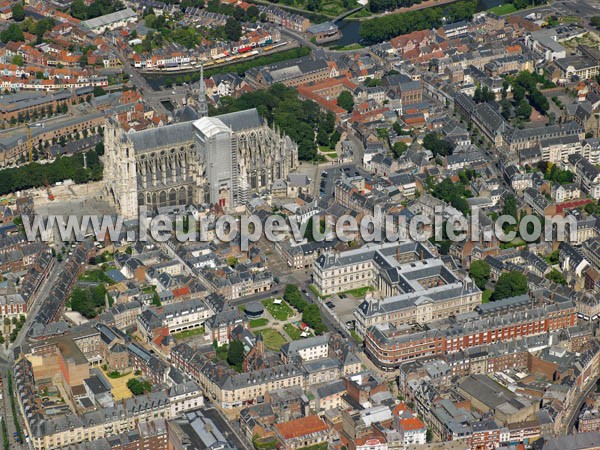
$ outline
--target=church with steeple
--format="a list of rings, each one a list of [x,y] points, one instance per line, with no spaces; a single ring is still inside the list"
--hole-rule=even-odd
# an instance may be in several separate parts
[[[106,193],[113,202],[120,214],[127,218],[137,218],[140,206],[152,212],[165,208],[197,204],[217,205],[225,211],[234,211],[244,207],[252,193],[269,189],[274,182],[284,179],[298,166],[298,147],[289,137],[270,125],[261,117],[256,108],[209,117],[203,73],[200,67],[200,80],[197,100],[194,106],[188,105],[176,114],[176,122],[165,126],[134,132],[125,132],[114,118],[109,118],[106,123],[104,136],[105,152],[105,168],[104,177]]]
[[[208,117],[208,105],[206,95],[206,88],[204,78],[203,66],[201,64],[200,69],[199,92],[198,96],[198,100],[197,111],[199,118]]]
[[[197,95],[194,96],[191,91],[188,93],[185,104],[186,105],[174,111],[174,122],[183,122],[196,120],[208,116],[208,103],[205,84],[203,66],[200,66],[200,79],[198,85],[198,90]]]

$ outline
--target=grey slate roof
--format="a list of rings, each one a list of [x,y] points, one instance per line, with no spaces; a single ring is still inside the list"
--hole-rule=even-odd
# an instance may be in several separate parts
[[[130,133],[127,136],[132,142],[136,152],[142,152],[161,147],[178,146],[189,142],[193,140],[194,132],[193,121],[187,121]],[[212,119],[218,119],[226,126],[230,128],[235,132],[247,129],[262,127],[263,121],[256,108],[246,110],[238,111],[213,117]]]

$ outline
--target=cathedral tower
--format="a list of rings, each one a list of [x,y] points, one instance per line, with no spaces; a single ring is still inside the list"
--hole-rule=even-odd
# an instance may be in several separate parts
[[[208,115],[208,106],[206,96],[206,89],[204,79],[203,64],[200,67],[200,81],[198,99],[198,103],[197,108],[198,118],[207,117]]]

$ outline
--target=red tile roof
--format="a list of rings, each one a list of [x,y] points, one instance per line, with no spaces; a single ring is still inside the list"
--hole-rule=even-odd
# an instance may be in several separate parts
[[[392,411],[394,416],[397,416],[401,414],[399,413],[406,411],[410,411],[410,410],[406,404],[402,402],[397,405],[396,405]]]
[[[189,287],[185,286],[185,287],[178,288],[173,290],[172,292],[175,298],[176,297],[183,296],[189,294],[190,292],[190,291]]]
[[[400,422],[400,426],[404,431],[417,430],[425,428],[424,424],[421,420],[416,417],[411,417],[413,418],[402,419],[398,422]]]
[[[286,440],[302,436],[309,434],[329,430],[327,425],[318,415],[312,415],[306,417],[282,423],[276,424],[275,426],[279,434]]]

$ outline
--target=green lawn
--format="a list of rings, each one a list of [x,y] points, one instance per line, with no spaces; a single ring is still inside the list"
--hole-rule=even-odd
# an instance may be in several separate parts
[[[509,14],[514,12],[517,10],[513,4],[512,3],[509,3],[505,4],[499,5],[488,10],[488,12],[492,13],[499,16]]]
[[[482,303],[488,303],[493,293],[493,290],[489,289],[485,289],[482,295]]]
[[[301,332],[298,328],[291,324],[286,324],[285,323],[284,328],[285,331],[292,340],[297,340],[301,339],[301,335],[300,337]]]
[[[205,331],[204,327],[200,327],[198,328],[192,329],[173,334],[173,338],[174,337],[179,340],[182,339],[188,338],[193,336],[202,335],[206,332]]]
[[[263,300],[262,302],[265,307],[269,312],[276,320],[283,321],[287,320],[289,317],[293,316],[293,311],[284,300],[280,305],[273,304],[273,299]]]
[[[500,244],[500,248],[503,249],[507,249],[519,247],[526,245],[526,242],[522,239],[520,237],[516,237],[515,239],[509,242],[501,242]]]
[[[368,11],[368,8],[363,8],[363,9],[356,12],[349,16],[348,15],[348,19],[354,19],[370,17],[372,15],[370,11]],[[348,47],[352,46],[350,45],[351,46],[346,46]]]
[[[364,287],[355,289],[339,293],[338,295],[342,294],[347,295],[351,295],[355,297],[363,297],[369,292],[373,291],[373,288],[370,286],[366,286]]]
[[[116,370],[108,373],[107,374],[107,375],[109,378],[116,379],[123,377],[129,374],[130,373],[122,373]]]
[[[265,346],[269,349],[275,351],[279,351],[283,345],[287,342],[283,336],[277,331],[272,329],[267,328],[261,331],[264,341]]]
[[[355,43],[348,45],[344,46],[336,45],[331,47],[330,49],[332,50],[339,51],[343,51],[358,50],[363,48],[363,46],[359,43]]]
[[[264,318],[260,318],[256,319],[250,320],[249,325],[250,323],[250,328],[257,328],[265,326],[269,323],[268,319]]]
[[[301,333],[303,332],[300,329],[294,325],[290,323],[286,324],[285,324],[283,328],[288,335],[292,340],[298,340],[302,339]],[[308,337],[312,336],[312,333],[308,332],[309,336]]]
[[[103,282],[111,285],[115,283],[111,278],[107,276],[103,269],[93,269],[83,274],[79,278],[79,280],[84,281],[95,282],[99,282],[97,283]]]

